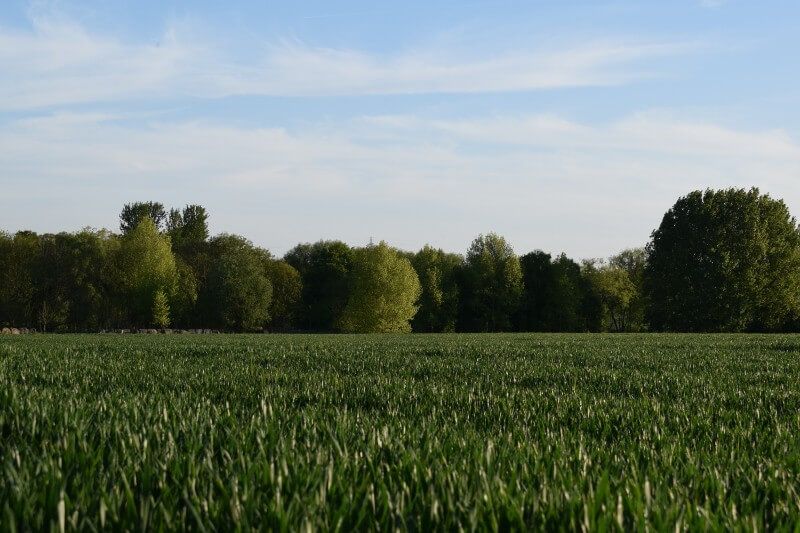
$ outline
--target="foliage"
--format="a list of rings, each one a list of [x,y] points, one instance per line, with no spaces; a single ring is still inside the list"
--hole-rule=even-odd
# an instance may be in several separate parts
[[[349,289],[350,271],[352,267],[353,253],[349,246],[339,241],[320,241],[313,244],[300,244],[286,254],[285,260],[300,273],[302,280],[302,328],[311,331],[334,331],[338,325],[343,311],[349,297]]]
[[[592,285],[594,291],[608,316],[610,331],[619,332],[629,331],[630,327],[629,320],[631,309],[631,304],[637,296],[637,289],[627,272],[624,268],[608,264],[602,264],[598,265],[589,261],[585,266],[585,273]]]
[[[193,268],[178,256],[176,259],[176,266],[177,276],[176,289],[170,303],[171,319],[172,324],[184,327],[190,327],[199,325],[196,316],[196,304],[198,300],[199,293],[197,277]]]
[[[272,330],[279,331],[290,331],[296,328],[297,322],[299,317],[302,294],[302,281],[299,272],[284,260],[269,259],[266,263],[266,274],[272,285],[272,299],[269,313],[270,317],[269,325]]]
[[[19,231],[12,237],[5,235],[0,236],[0,266],[4,281],[0,285],[0,310],[2,314],[0,321],[4,324],[15,326],[21,326],[35,323],[35,289],[34,270],[38,267],[39,255],[39,244],[38,237],[35,233],[28,231]]]
[[[224,234],[210,239],[209,246],[212,262],[203,297],[208,322],[215,327],[237,331],[253,331],[263,329],[267,324],[272,296],[272,286],[264,271],[263,262],[268,253],[255,248],[250,241],[238,236]]]
[[[554,278],[550,254],[538,250],[519,257],[523,283],[523,288],[517,321],[517,329],[521,331],[546,331],[550,329],[551,320],[549,314],[552,309],[553,303]]]
[[[756,188],[750,190],[738,189],[695,191],[682,198],[667,212],[649,244],[645,284],[649,304],[649,322],[654,329],[684,331],[771,331],[783,329],[798,316],[800,308],[800,233],[785,204],[759,192]]]
[[[182,251],[187,248],[195,247],[200,243],[207,241],[209,236],[208,223],[208,214],[204,207],[194,204],[185,206],[182,212],[171,208],[166,227],[167,232],[170,236],[174,247],[177,251]]]
[[[152,310],[152,321],[153,325],[159,328],[165,328],[169,326],[170,322],[169,309],[169,305],[167,297],[165,293],[162,289],[158,289],[154,296]]]
[[[458,275],[463,265],[463,258],[456,254],[447,253],[442,250],[426,245],[418,252],[411,256],[410,260],[418,276],[421,287],[421,292],[418,304],[419,308],[412,322],[412,330],[418,332],[452,332],[456,330],[459,296]]]
[[[146,216],[137,227],[123,236],[116,257],[117,274],[119,278],[117,284],[129,315],[130,324],[141,326],[150,325],[152,317],[152,307],[156,293],[161,290],[170,298],[174,294],[178,277],[176,262],[172,251],[169,237],[159,233],[156,224]]]
[[[340,328],[345,332],[370,333],[406,333],[411,331],[410,321],[417,311],[416,302],[420,295],[420,282],[410,261],[382,241],[378,244],[355,250],[350,282],[349,299],[341,317]]]
[[[646,249],[642,248],[626,249],[608,259],[611,267],[619,268],[625,271],[634,288],[634,292],[628,304],[625,319],[627,331],[645,331],[647,327],[645,315],[647,305],[644,290],[644,276],[647,259]]]
[[[796,336],[680,336],[654,334],[617,336],[541,335],[312,336],[79,335],[0,337],[0,445],[2,524],[8,530],[74,530],[360,530],[471,531],[478,530],[769,531],[792,530],[800,520],[797,414],[800,410],[800,361]]]
[[[124,234],[131,232],[147,217],[151,220],[159,231],[163,230],[167,219],[167,214],[162,203],[157,202],[133,202],[135,203],[125,204],[120,214],[120,231]]]
[[[759,193],[757,189],[693,192],[678,201],[666,215],[646,249],[627,249],[604,262],[584,261],[583,266],[566,256],[536,251],[517,258],[511,246],[496,233],[477,237],[464,257],[427,246],[417,252],[394,250],[395,258],[409,260],[419,280],[420,292],[410,329],[419,332],[484,331],[550,331],[554,332],[675,330],[684,331],[800,331],[800,232],[784,203]],[[154,293],[161,288],[167,298],[173,328],[223,328],[227,330],[315,331],[333,332],[344,326],[361,331],[378,327],[374,317],[367,320],[367,301],[377,308],[386,305],[379,290],[366,291],[352,280],[378,275],[364,266],[355,274],[357,252],[339,240],[296,245],[281,262],[240,236],[222,235],[209,241],[208,213],[200,204],[166,211],[160,202],[139,202],[125,205],[120,216],[122,235],[88,229],[75,233],[42,234],[22,230],[12,236],[0,232],[0,326],[36,327],[45,331],[91,331],[151,324]],[[349,302],[352,314],[342,321]],[[354,308],[363,316],[353,319]]]
[[[463,330],[489,332],[510,330],[518,308],[523,287],[521,270],[519,260],[504,238],[494,233],[478,236],[473,242],[467,253],[463,274],[463,295],[461,309],[461,325]]]
[[[599,330],[602,311],[601,305],[587,275],[578,264],[562,253],[553,260],[550,255],[541,251],[536,251],[520,257],[520,262],[524,288],[517,318],[517,328],[521,331],[549,331],[562,332],[595,331]]]

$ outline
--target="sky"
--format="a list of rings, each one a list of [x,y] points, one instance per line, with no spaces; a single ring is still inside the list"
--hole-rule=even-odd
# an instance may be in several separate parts
[[[154,200],[174,208],[198,202],[210,212],[210,231],[240,234],[279,255],[300,242],[337,238],[356,246],[380,240],[410,251],[428,244],[462,254],[476,235],[493,231],[505,236],[519,255],[537,249],[579,258],[606,257],[626,248],[644,245],[674,200],[695,189],[756,186],[800,213],[800,2],[763,0],[551,1],[526,0],[282,1],[140,0],[30,1],[4,0],[0,5],[0,230],[75,231],[87,226],[115,229],[124,202]]]

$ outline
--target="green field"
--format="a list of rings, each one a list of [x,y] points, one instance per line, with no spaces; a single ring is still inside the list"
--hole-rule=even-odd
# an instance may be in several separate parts
[[[800,522],[800,336],[580,335],[298,336],[197,335],[187,336],[30,336],[0,337],[0,522],[2,528],[59,529],[158,529],[182,527],[225,531],[233,527],[412,530],[636,528],[798,529]]]

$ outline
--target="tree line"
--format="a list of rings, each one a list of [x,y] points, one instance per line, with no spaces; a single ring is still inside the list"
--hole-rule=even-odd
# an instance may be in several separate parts
[[[60,332],[144,328],[211,328],[231,331],[386,332],[458,332],[545,331],[553,332],[716,331],[800,331],[800,230],[785,204],[753,189],[697,190],[679,199],[663,218],[646,247],[626,250],[604,260],[575,261],[566,256],[535,251],[519,256],[502,236],[492,233],[478,236],[463,256],[427,246],[414,253],[395,249],[384,242],[354,248],[338,240],[299,244],[281,258],[235,234],[208,235],[208,212],[197,204],[167,211],[158,201],[126,204],[120,214],[120,231],[85,229],[76,233],[40,234],[28,231],[0,235],[0,325]]]

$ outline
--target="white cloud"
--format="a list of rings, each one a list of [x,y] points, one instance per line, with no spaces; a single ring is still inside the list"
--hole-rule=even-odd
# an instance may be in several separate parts
[[[282,42],[267,48],[262,57],[244,61],[205,38],[190,37],[174,28],[167,31],[157,43],[126,43],[112,36],[99,35],[69,21],[42,15],[33,18],[32,30],[0,29],[0,110],[17,110],[97,102],[182,96],[215,97],[231,95],[305,96],[369,94],[469,93],[520,91],[566,87],[616,85],[651,76],[652,59],[688,52],[696,46],[692,43],[607,41],[595,41],[571,47],[488,52],[482,57],[447,49],[410,50],[392,55],[376,55],[354,50],[311,47],[299,42]]]
[[[154,198],[174,205],[198,201],[211,209],[215,230],[239,232],[280,252],[300,241],[338,237],[358,244],[373,236],[413,249],[428,240],[451,250],[462,250],[474,234],[494,229],[507,235],[520,251],[538,248],[581,256],[605,255],[627,246],[642,244],[676,197],[696,188],[756,185],[800,209],[800,145],[780,131],[742,131],[658,113],[635,114],[603,125],[581,124],[552,115],[444,121],[412,116],[368,117],[348,122],[297,129],[232,127],[202,122],[153,122],[144,127],[128,126],[105,114],[60,114],[17,120],[0,126],[0,168],[5,169],[0,210],[9,230],[30,224],[31,220],[52,220],[58,227],[34,227],[38,230],[113,224],[115,210],[125,201]]]

